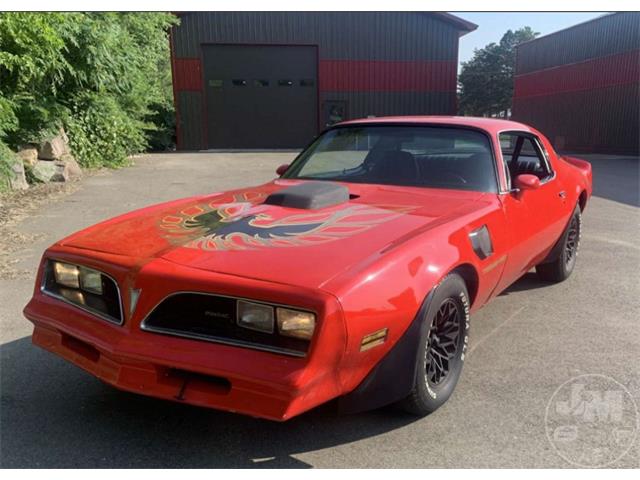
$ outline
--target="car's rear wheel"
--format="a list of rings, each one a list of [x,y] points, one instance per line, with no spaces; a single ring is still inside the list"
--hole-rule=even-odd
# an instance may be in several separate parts
[[[536,266],[536,273],[541,280],[549,282],[561,282],[567,279],[571,274],[575,266],[580,242],[581,228],[581,211],[578,205],[573,213],[571,218],[562,238],[563,245],[557,259],[552,262],[540,264]]]
[[[458,274],[449,274],[436,288],[423,322],[419,347],[415,368],[416,373],[412,393],[399,404],[403,409],[413,414],[421,416],[430,414],[442,405],[451,395],[461,374],[465,353],[468,346],[469,318],[469,298],[465,282]]]

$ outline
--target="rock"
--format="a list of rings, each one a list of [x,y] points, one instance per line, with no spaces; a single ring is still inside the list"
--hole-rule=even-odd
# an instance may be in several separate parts
[[[65,182],[69,180],[69,174],[64,165],[58,162],[54,162],[56,163],[56,167],[57,169],[55,174],[51,177],[51,181],[54,182]]]
[[[65,170],[65,163],[46,160],[38,160],[34,166],[33,166],[31,171],[35,179],[43,183],[54,182],[63,182],[69,180],[69,174]]]
[[[29,145],[25,145],[27,146],[23,146],[18,150],[17,155],[22,161],[24,165],[27,165],[31,167],[37,162],[38,158],[38,151],[36,147]]]
[[[69,139],[64,129],[65,128],[60,127],[59,131],[59,135],[63,140],[66,145],[69,145]]]
[[[58,160],[63,155],[69,152],[69,148],[62,135],[57,135],[51,139],[43,141],[39,146],[38,151],[38,158],[41,160]]]
[[[67,177],[70,178],[78,178],[82,176],[82,170],[78,163],[70,152],[61,156],[60,160],[55,162],[62,165]]]
[[[10,186],[12,190],[24,190],[28,189],[28,184],[26,180],[24,167],[23,160],[17,159],[12,163],[13,178],[9,179]]]
[[[79,165],[75,159],[71,154],[67,153],[62,155],[60,159],[55,161],[45,160],[38,160],[31,170],[34,177],[39,181],[44,183],[53,182],[66,182],[73,178],[77,178],[82,176],[82,171]]]

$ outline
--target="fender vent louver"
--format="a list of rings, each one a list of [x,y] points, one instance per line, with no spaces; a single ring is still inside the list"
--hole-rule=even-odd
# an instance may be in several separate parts
[[[489,257],[493,254],[493,247],[490,235],[487,226],[483,224],[483,226],[473,231],[468,235],[471,241],[472,247],[477,256],[482,260]]]

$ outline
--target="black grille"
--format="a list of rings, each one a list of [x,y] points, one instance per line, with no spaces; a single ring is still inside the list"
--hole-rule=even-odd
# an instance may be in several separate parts
[[[237,299],[229,297],[200,293],[181,293],[170,296],[161,302],[142,323],[142,329],[149,331],[247,347],[300,356],[306,354],[310,341],[282,336],[276,332],[268,333],[252,330],[238,326],[236,322],[237,306]]]

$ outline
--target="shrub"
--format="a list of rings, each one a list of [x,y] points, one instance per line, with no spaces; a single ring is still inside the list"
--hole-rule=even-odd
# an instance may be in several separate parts
[[[0,139],[13,149],[24,143],[37,142],[64,126],[68,131],[73,150],[82,165],[91,167],[104,165],[118,166],[127,163],[127,155],[145,150],[151,138],[155,147],[165,148],[170,144],[173,114],[167,31],[176,20],[173,15],[161,13],[0,13]]]
[[[173,104],[166,105],[168,104],[155,104],[150,106],[151,114],[147,117],[148,121],[152,128],[147,130],[148,140],[148,146],[151,151],[164,151],[174,149],[176,144],[175,126],[175,113]]]
[[[9,189],[9,180],[13,177],[12,165],[16,158],[14,153],[10,150],[6,144],[0,141],[0,193],[1,193]]]
[[[122,108],[112,97],[93,94],[85,94],[77,98],[65,122],[67,127],[72,150],[81,161],[84,166],[91,167],[105,166],[116,167],[125,165],[129,155],[142,151],[146,146],[144,123],[131,117]]]

